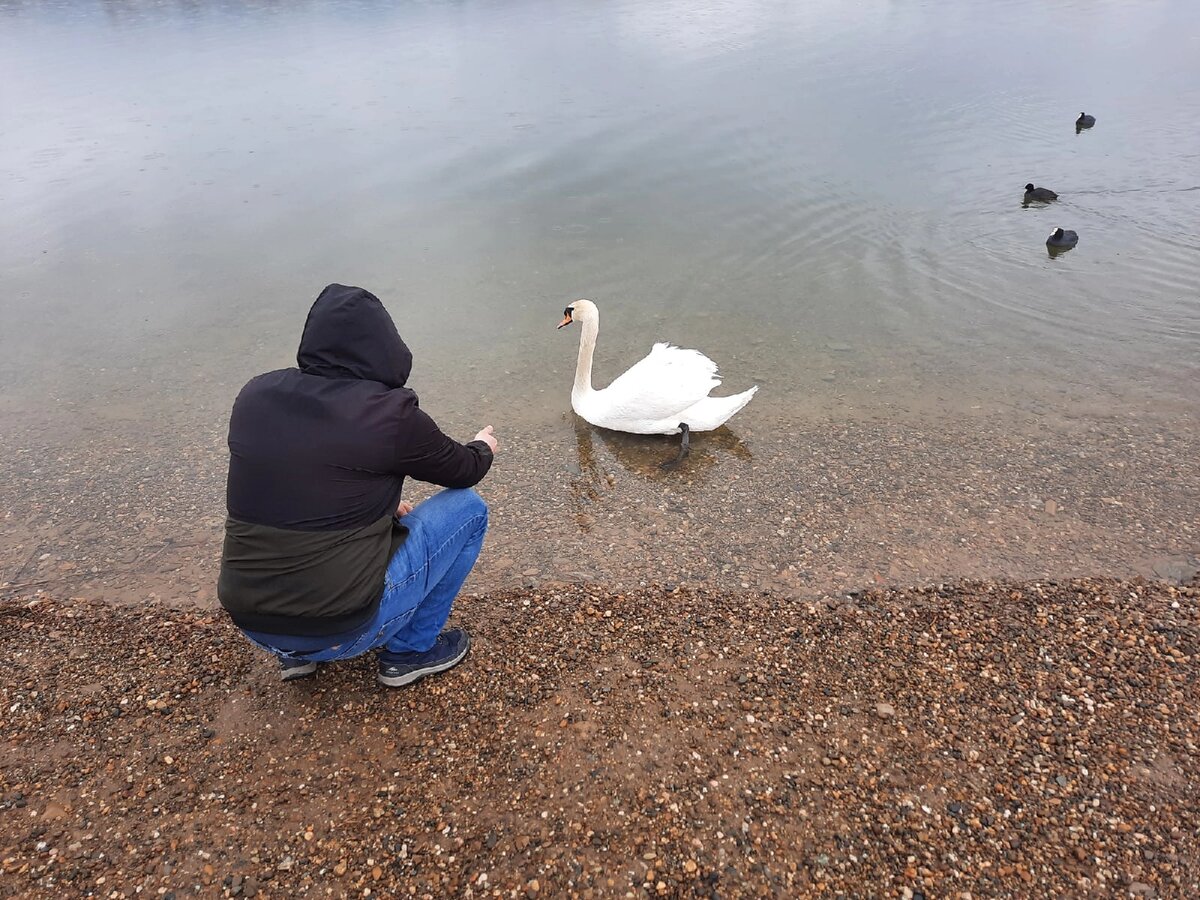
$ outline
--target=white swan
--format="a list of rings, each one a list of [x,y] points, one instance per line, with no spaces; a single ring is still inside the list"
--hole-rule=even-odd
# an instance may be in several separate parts
[[[708,393],[720,384],[715,363],[697,350],[683,349],[664,343],[655,343],[649,354],[613,381],[607,388],[595,390],[591,381],[593,355],[599,329],[599,312],[592,300],[580,299],[566,307],[560,329],[578,320],[581,330],[577,367],[571,397],[572,407],[577,414],[593,425],[608,429],[639,434],[683,434],[683,453],[688,447],[688,431],[708,431],[718,428],[750,402],[758,386],[728,397],[709,397]]]

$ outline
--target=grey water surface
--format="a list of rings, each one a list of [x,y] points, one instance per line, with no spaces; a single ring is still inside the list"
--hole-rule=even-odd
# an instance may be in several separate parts
[[[592,297],[605,314],[596,371],[602,383],[662,339],[702,348],[721,364],[728,390],[764,386],[744,417],[861,394],[901,407],[1027,401],[1044,412],[1090,400],[1114,409],[1194,403],[1200,368],[1200,8],[1193,0],[967,0],[963,2],[630,2],[89,2],[0,0],[0,360],[8,410],[27,417],[66,397],[137,414],[202,400],[219,409],[250,374],[289,362],[308,304],[327,281],[358,283],[382,296],[417,354],[417,386],[514,427],[534,425],[566,409],[576,334],[554,329],[566,301]],[[1080,232],[1078,248],[1052,259],[1043,242],[1057,224]],[[1059,191],[1057,204],[1022,208],[1027,181]],[[1082,109],[1097,116],[1097,127],[1076,135],[1073,122]]]

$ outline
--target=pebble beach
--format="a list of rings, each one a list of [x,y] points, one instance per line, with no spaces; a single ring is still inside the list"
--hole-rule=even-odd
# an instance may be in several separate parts
[[[0,686],[0,895],[16,897],[371,897],[739,897],[762,896],[932,897],[1195,896],[1200,889],[1200,813],[1194,800],[1200,761],[1196,666],[1200,645],[1200,588],[1138,581],[1079,579],[1054,583],[959,582],[904,590],[872,589],[789,604],[762,593],[705,591],[655,585],[630,593],[570,585],[463,597],[454,618],[477,636],[464,665],[398,693],[378,689],[366,660],[327,667],[308,682],[280,684],[271,665],[220,616],[179,609],[122,610],[105,603],[43,599],[5,605],[0,616],[5,674]]]

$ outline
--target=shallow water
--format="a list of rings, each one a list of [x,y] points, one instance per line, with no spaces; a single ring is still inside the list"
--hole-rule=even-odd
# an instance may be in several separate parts
[[[516,428],[544,423],[565,409],[576,335],[552,329],[566,301],[593,297],[605,315],[596,372],[601,382],[643,354],[653,338],[701,347],[722,365],[729,390],[765,386],[743,417],[852,401],[924,408],[1017,397],[1048,412],[1086,397],[1115,408],[1190,402],[1200,364],[1200,90],[1193,64],[1200,9],[1194,2],[805,3],[342,3],[0,3],[0,273],[0,375],[25,412],[49,394],[143,410],[220,397],[258,370],[288,363],[310,299],[330,280],[362,284],[383,297],[418,355],[417,386],[469,406],[478,392],[488,415]],[[1043,240],[1058,223],[1080,232],[1079,248],[1051,260]],[[1022,185],[1031,180],[1061,193],[1051,207],[1021,208]],[[1096,128],[1077,135],[1072,125],[1081,108],[1098,116]]]

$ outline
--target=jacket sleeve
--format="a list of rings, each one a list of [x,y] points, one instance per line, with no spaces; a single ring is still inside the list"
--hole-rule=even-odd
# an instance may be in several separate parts
[[[461,444],[444,434],[430,417],[418,408],[413,410],[408,424],[411,430],[398,449],[397,473],[412,477],[418,480],[449,488],[471,488],[481,481],[490,469],[493,455],[488,445],[480,441]]]

